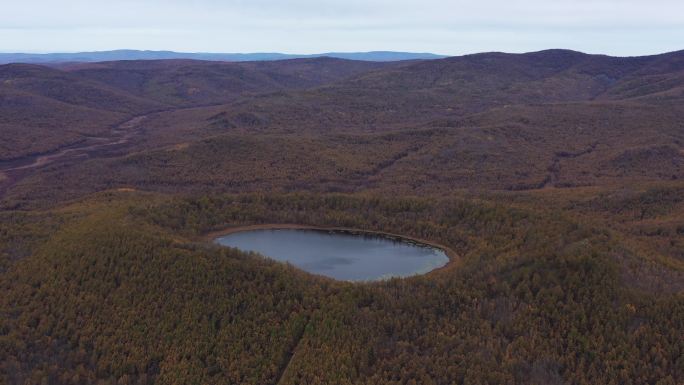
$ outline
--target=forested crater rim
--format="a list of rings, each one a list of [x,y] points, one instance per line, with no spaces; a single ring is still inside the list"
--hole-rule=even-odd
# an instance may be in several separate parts
[[[443,265],[433,267],[428,270],[412,274],[381,277],[374,279],[365,279],[361,280],[351,279],[340,279],[331,276],[310,271],[308,269],[296,266],[298,269],[306,271],[315,275],[321,275],[331,279],[359,283],[369,283],[381,281],[391,277],[408,278],[422,276],[445,270],[454,266],[460,259],[456,253],[450,248],[439,243],[433,241],[405,235],[382,231],[345,227],[333,227],[295,224],[258,224],[232,227],[210,232],[204,236],[205,239],[223,247],[235,247],[230,245],[220,244],[220,239],[234,234],[258,231],[279,230],[294,230],[311,231],[332,234],[359,236],[368,236],[382,240],[391,241],[417,247],[428,248],[443,253],[447,260]],[[267,255],[260,253],[274,260],[284,262],[275,256]]]

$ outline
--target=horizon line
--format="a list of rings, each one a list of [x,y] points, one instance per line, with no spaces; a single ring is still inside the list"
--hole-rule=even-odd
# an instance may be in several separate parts
[[[275,55],[298,56],[324,56],[328,54],[360,54],[383,53],[396,53],[420,55],[429,55],[440,56],[444,58],[484,54],[498,53],[505,54],[527,54],[544,52],[549,51],[561,51],[574,52],[587,55],[593,55],[614,57],[621,58],[640,57],[664,55],[684,51],[684,48],[680,49],[655,53],[648,53],[628,55],[619,55],[591,52],[568,48],[547,48],[529,51],[475,51],[466,53],[454,54],[446,54],[427,51],[376,50],[360,51],[337,51],[333,50],[321,52],[306,53],[279,51],[259,51],[237,52],[205,51],[180,51],[164,49],[147,49],[115,48],[117,49],[93,50],[65,51],[8,51],[0,49],[0,55],[68,55],[97,53],[120,52],[166,53],[196,55]]]

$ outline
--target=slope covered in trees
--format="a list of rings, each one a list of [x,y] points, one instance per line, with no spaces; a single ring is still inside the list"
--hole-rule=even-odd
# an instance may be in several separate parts
[[[318,86],[379,68],[401,65],[403,63],[377,63],[324,58],[268,62],[220,63],[184,60],[156,61],[131,61],[100,63],[65,64],[56,68],[27,64],[0,65],[0,124],[5,140],[0,148],[0,161],[51,150],[108,132],[114,124],[132,117],[154,112],[192,106],[226,103],[244,95]]]
[[[49,67],[18,65],[0,66],[0,357],[0,383],[15,384],[667,384],[684,384],[684,141],[681,52],[640,58],[616,58],[556,50],[519,55],[493,53],[420,62],[366,63],[324,58],[258,63],[210,63],[186,60],[85,63]],[[446,267],[423,276],[354,285],[311,275],[285,264],[212,244],[208,234],[230,227],[270,223],[352,228],[401,234],[446,245],[460,256]]]
[[[140,61],[74,64],[58,69],[28,66],[20,83],[9,74],[1,91],[28,98],[25,103],[3,104],[7,158],[78,142],[119,143],[120,122],[142,113],[127,129],[131,138],[115,147],[87,151],[75,163],[73,157],[54,166],[6,174],[13,184],[3,196],[11,208],[17,202],[55,202],[112,187],[129,187],[166,192],[173,191],[255,192],[265,188],[288,191],[380,191],[404,194],[438,194],[455,189],[531,190],[549,187],[607,186],[684,179],[684,142],[682,120],[682,52],[635,58],[618,58],[556,50],[517,55],[492,53],[417,62],[373,63],[324,58],[269,62],[225,63],[189,61]],[[52,87],[56,80],[74,82],[79,88]],[[70,191],[60,192],[63,180],[69,180]],[[107,98],[103,101],[91,88],[96,86]],[[0,67],[7,73],[15,73],[17,66]],[[10,169],[14,165],[5,161],[1,169]]]
[[[63,218],[56,232],[31,248],[31,255],[10,263],[2,278],[2,372],[7,383],[153,383],[472,383],[652,383],[677,384],[684,377],[683,346],[679,333],[684,317],[684,299],[681,294],[634,289],[620,274],[620,261],[614,255],[626,247],[617,236],[570,219],[565,214],[513,207],[501,203],[467,199],[428,200],[413,198],[396,199],[341,195],[235,195],[167,200],[144,194],[113,192],[51,214]],[[344,226],[406,234],[444,243],[460,253],[460,259],[447,268],[425,276],[365,285],[350,284],[314,277],[287,266],[206,243],[201,235],[223,227],[266,222],[301,223],[323,226]],[[12,228],[24,226],[28,219],[20,219]]]

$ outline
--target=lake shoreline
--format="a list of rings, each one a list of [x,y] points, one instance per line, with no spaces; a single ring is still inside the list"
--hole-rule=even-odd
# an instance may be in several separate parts
[[[330,226],[320,226],[293,224],[257,224],[232,227],[210,232],[203,235],[202,239],[215,243],[217,238],[235,233],[259,230],[309,230],[335,232],[346,233],[356,235],[368,234],[394,240],[405,241],[431,247],[443,251],[449,260],[446,264],[423,274],[417,274],[412,277],[425,276],[450,269],[456,266],[461,260],[459,255],[450,248],[436,242],[389,232],[344,227]]]

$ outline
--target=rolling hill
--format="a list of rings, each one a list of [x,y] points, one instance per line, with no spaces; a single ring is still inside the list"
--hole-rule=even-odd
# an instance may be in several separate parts
[[[621,58],[559,50],[521,54],[488,53],[432,60],[381,62],[320,58],[232,63],[191,60],[137,60],[53,65],[12,64],[0,66],[0,318],[0,382],[10,384],[341,384],[681,384],[684,377],[684,145],[684,51],[644,57]],[[333,281],[251,253],[215,246],[210,235],[228,228],[276,223],[385,232],[445,245],[457,255],[446,267],[421,276],[361,284]]]
[[[71,64],[61,69],[28,64],[13,64],[0,66],[0,93],[3,99],[2,123],[7,133],[0,158],[7,160],[37,153],[43,153],[87,140],[91,136],[102,136],[110,132],[118,123],[153,112],[202,105],[211,105],[225,103],[245,95],[311,87],[345,78],[362,72],[395,64],[367,62],[350,62],[339,59],[320,58],[285,61],[274,65],[268,62],[242,63],[219,63],[188,61],[136,61],[87,64]]]
[[[683,144],[679,87],[681,53],[630,59],[588,55],[567,51],[550,51],[521,55],[488,54],[388,66],[370,66],[360,63],[315,58],[315,72],[310,61],[249,63],[261,77],[233,83],[207,82],[207,97],[217,105],[183,109],[150,115],[144,122],[145,134],[139,138],[134,154],[124,158],[74,165],[78,175],[88,175],[87,168],[105,168],[86,185],[96,190],[112,184],[150,188],[155,185],[178,186],[182,189],[208,188],[238,192],[272,188],[336,191],[390,190],[405,193],[433,193],[455,189],[527,190],[548,187],[612,185],[624,182],[677,180],[684,177],[682,148]],[[171,63],[171,75],[163,72],[152,79],[180,78],[184,88],[207,70],[211,79],[223,66],[199,63],[182,69],[188,76],[176,75],[177,65]],[[105,80],[100,68],[75,68],[68,73],[91,78],[142,97],[146,94],[138,88]],[[281,65],[281,73],[309,72],[310,79],[288,75],[275,85],[272,80],[272,67]],[[120,81],[131,77],[128,62],[119,77],[114,64],[105,63],[103,72]],[[254,150],[265,162],[260,166],[242,157]],[[225,105],[210,84],[222,84],[217,88],[231,93]],[[263,92],[244,90],[243,84],[260,85]],[[192,106],[196,101],[186,96],[180,99]],[[240,145],[241,151],[220,151]],[[303,152],[287,160],[278,153],[291,155]],[[156,63],[141,62],[143,66],[159,67]],[[322,161],[312,165],[312,154]],[[331,168],[317,170],[326,163]],[[307,168],[305,174],[293,171]],[[230,184],[220,183],[228,177]]]

